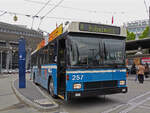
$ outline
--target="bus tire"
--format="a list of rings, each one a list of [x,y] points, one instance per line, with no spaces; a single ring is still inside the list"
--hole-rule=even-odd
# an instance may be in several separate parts
[[[50,94],[53,98],[57,98],[57,97],[54,93],[54,83],[52,78],[49,79],[48,90]]]

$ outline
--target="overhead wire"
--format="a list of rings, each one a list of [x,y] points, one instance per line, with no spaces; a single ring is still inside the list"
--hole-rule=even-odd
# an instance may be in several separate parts
[[[34,15],[21,13],[16,12],[12,12],[4,10],[0,10],[0,12],[4,13],[5,11],[5,14],[9,14],[12,15],[12,14],[16,15],[25,16],[29,18],[33,18]],[[57,19],[70,20],[79,20],[76,18],[71,18],[67,17],[69,18],[63,17],[56,17],[52,16],[48,16],[44,18],[51,19]],[[43,17],[41,16],[35,16],[35,17],[40,19],[41,18]]]
[[[45,5],[34,15],[38,15],[49,3],[53,0],[49,0],[49,1],[45,3]]]
[[[0,16],[2,16],[8,12],[2,12],[4,13],[0,14]]]
[[[42,24],[44,18],[51,12],[61,4],[64,0],[60,0],[53,8],[48,11],[45,15],[40,18],[41,20],[40,21],[40,25],[39,23],[38,29],[39,29],[41,24]]]
[[[61,5],[58,7],[69,9],[80,11],[94,13],[103,13],[108,14],[112,14],[115,12],[108,11],[102,11],[92,10],[79,8],[72,7]],[[33,3],[41,4],[45,4],[46,3],[38,1],[30,0],[23,0],[25,1]],[[115,13],[119,14],[123,14],[126,12],[122,11],[120,12],[116,12]],[[54,4],[48,4],[51,5],[56,5]]]
[[[74,10],[82,12],[81,11],[92,13],[98,13],[102,14],[100,13],[109,14],[125,14],[125,12],[123,11],[116,12],[106,11],[90,10],[89,9],[77,8],[68,6],[60,5],[58,6],[61,8],[71,9]],[[45,4],[45,2],[43,2],[32,0],[23,0],[25,1],[39,4]],[[40,22],[39,26],[40,26],[43,20],[44,17],[45,19],[44,15],[40,20]],[[47,5],[56,5],[51,3],[49,4]]]
[[[148,8],[145,0],[144,1],[144,3],[146,10],[147,15],[149,16]]]
[[[42,18],[43,19],[51,12],[61,4],[64,0],[60,0],[56,5],[45,14]]]
[[[25,16],[26,14],[14,12],[12,12],[4,10],[0,10],[0,12],[4,13],[7,14],[5,13],[12,15],[13,14]],[[27,15],[27,16],[31,16],[29,15]]]
[[[49,1],[44,4],[44,5],[33,17],[31,28],[32,29],[34,22],[35,17],[46,7],[49,3],[50,2],[52,1],[50,0]]]

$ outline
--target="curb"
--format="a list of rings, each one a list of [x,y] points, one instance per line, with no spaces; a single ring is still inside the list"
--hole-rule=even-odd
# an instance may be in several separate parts
[[[33,102],[25,97],[19,93],[19,91],[15,88],[14,83],[17,79],[15,80],[13,80],[11,84],[13,90],[15,94],[20,100],[24,102],[30,106],[39,110],[52,110],[53,108],[53,110],[59,107],[59,105],[55,103],[55,102],[50,99],[48,99],[50,98],[46,95],[34,84],[36,87],[40,92],[41,94],[42,92],[42,95],[46,97],[46,98],[52,102],[53,105],[54,103],[54,106],[48,107],[41,106]]]

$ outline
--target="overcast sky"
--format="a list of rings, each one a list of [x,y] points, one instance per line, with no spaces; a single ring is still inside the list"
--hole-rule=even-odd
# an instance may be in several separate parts
[[[56,23],[58,25],[65,22],[66,21],[82,21],[107,24],[111,24],[111,20],[113,15],[114,17],[114,25],[118,25],[119,26],[124,24],[122,23],[126,23],[129,21],[139,20],[144,19],[148,19],[148,15],[146,11],[146,6],[145,8],[144,0],[62,0],[61,4],[53,10],[52,9],[58,4],[61,0],[51,0],[47,6],[38,14],[38,16],[42,16],[46,15],[46,16],[42,21],[41,25],[39,26],[40,22],[40,18],[35,18],[34,20],[33,28],[35,29],[39,28],[45,31],[50,32],[54,29],[56,28]],[[18,19],[17,23],[13,21],[13,17],[15,14],[7,14],[7,13],[1,16],[0,17],[0,21],[3,22],[11,23],[12,24],[16,24],[27,25],[28,28],[31,28],[32,24],[32,18],[24,15],[34,15],[43,7],[45,3],[49,1],[50,0],[0,0],[0,11],[15,12]],[[145,0],[148,8],[150,4],[150,0]],[[51,12],[47,15],[45,14],[52,10]],[[0,15],[2,14],[5,12],[0,12]],[[49,17],[53,17],[53,18],[47,18]],[[54,18],[54,17],[57,17],[58,19]]]

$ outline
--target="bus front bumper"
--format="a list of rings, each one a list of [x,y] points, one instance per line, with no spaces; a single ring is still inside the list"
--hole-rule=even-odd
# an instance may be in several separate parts
[[[127,87],[116,87],[118,88],[113,88],[99,89],[93,90],[81,91],[71,92],[67,92],[68,99],[74,98],[77,97],[83,97],[92,96],[101,95],[105,95],[119,93],[127,93]]]

